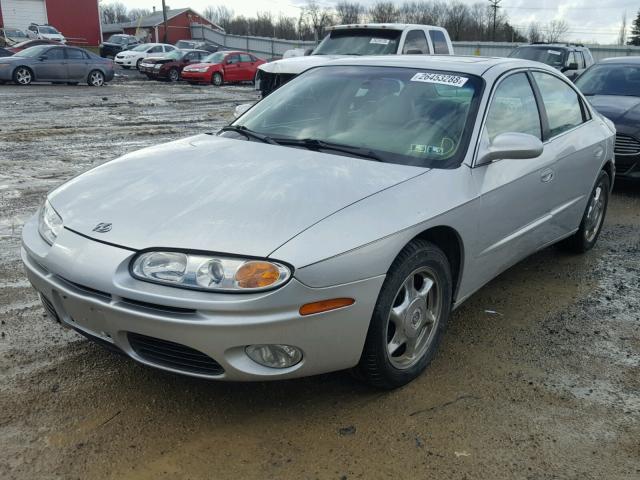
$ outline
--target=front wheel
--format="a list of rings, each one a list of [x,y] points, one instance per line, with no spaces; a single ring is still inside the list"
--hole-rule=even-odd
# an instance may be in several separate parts
[[[590,195],[589,200],[581,221],[579,229],[575,234],[563,241],[563,246],[577,253],[585,253],[594,247],[602,229],[608,205],[611,183],[609,176],[605,171],[601,171],[594,187]]]
[[[138,59],[136,62],[136,66],[135,66],[138,71],[140,69],[140,65],[142,61],[142,59]]]
[[[218,86],[222,86],[223,82],[223,77],[221,73],[217,72],[215,73],[214,73],[212,77],[212,81],[213,85]]]
[[[168,73],[168,78],[170,81],[175,83],[175,82],[179,81],[180,77],[180,73],[176,68],[172,68]]]
[[[103,73],[101,71],[95,70],[89,74],[87,83],[91,86],[98,87],[103,86],[105,82],[105,78]]]
[[[25,67],[18,67],[15,71],[13,77],[14,82],[22,86],[30,85],[33,80],[33,73],[29,68]]]
[[[452,283],[450,266],[446,255],[435,244],[422,240],[414,240],[405,247],[392,264],[381,290],[374,310],[360,362],[355,369],[356,376],[373,386],[385,389],[397,388],[411,381],[423,372],[434,356],[450,313],[452,294]]]

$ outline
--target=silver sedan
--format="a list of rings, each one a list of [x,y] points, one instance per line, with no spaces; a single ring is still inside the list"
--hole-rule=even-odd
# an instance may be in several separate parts
[[[218,134],[200,135],[134,152],[77,177],[50,193],[39,212],[24,226],[22,256],[28,275],[51,318],[146,365],[197,377],[225,380],[285,379],[351,368],[360,379],[381,388],[399,387],[419,375],[433,358],[452,310],[502,271],[536,251],[559,242],[573,251],[586,252],[595,245],[603,223],[614,176],[614,127],[597,113],[563,75],[541,64],[513,59],[410,57],[342,59],[308,71],[263,100]]]

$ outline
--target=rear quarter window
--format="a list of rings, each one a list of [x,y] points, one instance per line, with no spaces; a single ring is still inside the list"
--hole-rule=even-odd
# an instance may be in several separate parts
[[[433,44],[434,54],[438,55],[439,54],[448,54],[450,53],[448,44],[444,33],[438,30],[430,30],[429,34],[432,44]]]

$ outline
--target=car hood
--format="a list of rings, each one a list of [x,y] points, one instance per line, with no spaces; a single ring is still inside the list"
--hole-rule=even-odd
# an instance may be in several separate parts
[[[616,124],[638,123],[640,120],[640,97],[626,96],[600,95],[596,95],[587,97],[592,106],[600,113],[611,120]]]
[[[309,55],[311,56],[297,57],[293,57],[266,63],[259,66],[259,69],[265,72],[277,74],[284,73],[297,75],[310,68],[328,63],[332,60],[349,57],[344,55]]]
[[[49,195],[49,201],[63,219],[65,227],[88,237],[137,250],[154,247],[165,247],[211,251],[265,257],[294,236],[337,211],[376,193],[427,171],[423,168],[391,164],[300,149],[207,135],[201,135],[141,150],[105,164],[73,179]],[[113,228],[105,234],[92,231],[100,223],[111,223]]]

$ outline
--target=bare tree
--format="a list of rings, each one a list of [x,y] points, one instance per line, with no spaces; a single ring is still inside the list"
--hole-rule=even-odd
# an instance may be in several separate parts
[[[448,7],[448,18],[445,25],[453,41],[459,41],[461,38],[469,12],[468,6],[459,1],[455,1]]]
[[[618,41],[618,45],[624,45],[626,44],[627,32],[627,15],[626,11],[625,11],[622,16],[621,20],[621,24],[619,32]]]
[[[530,43],[540,42],[543,41],[543,36],[539,22],[530,22],[527,32],[527,36]]]
[[[375,23],[390,23],[397,22],[400,17],[400,12],[393,2],[389,1],[380,1],[375,4],[369,9],[369,16],[371,21]]]
[[[555,43],[560,41],[564,35],[568,32],[569,28],[568,23],[564,20],[553,20],[547,24],[546,29],[546,38],[547,42],[551,43]]]
[[[357,2],[339,1],[335,7],[337,24],[356,24],[362,21],[365,11],[364,6]]]
[[[313,30],[315,40],[318,41],[324,34],[325,27],[332,25],[333,17],[331,10],[325,7],[321,7],[315,0],[310,0],[303,9],[306,18],[310,26]]]
[[[150,10],[143,8],[136,8],[129,10],[128,15],[129,19],[133,21],[139,20],[138,19],[146,16],[151,15],[152,12]]]
[[[203,12],[203,16],[210,21],[215,24],[221,27],[227,32],[235,15],[233,10],[227,7],[222,5],[216,6],[207,6]]]
[[[100,11],[103,23],[107,24],[120,23],[126,22],[131,20],[127,14],[127,7],[122,3],[118,1],[100,5]]]

